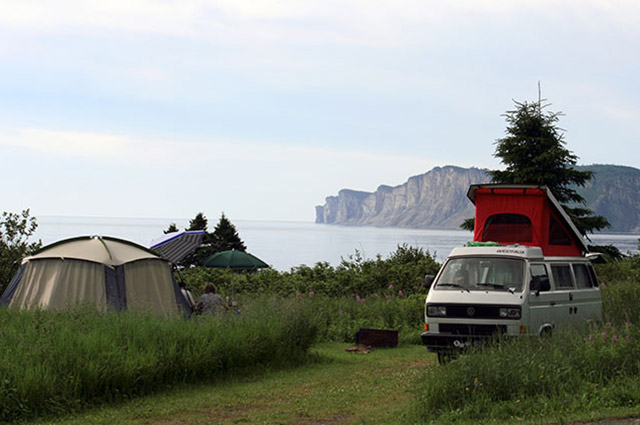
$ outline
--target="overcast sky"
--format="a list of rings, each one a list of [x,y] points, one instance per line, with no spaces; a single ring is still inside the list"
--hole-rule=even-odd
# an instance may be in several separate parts
[[[314,221],[314,207],[343,188],[372,191],[382,184],[397,185],[436,166],[450,165],[500,168],[500,164],[493,156],[495,140],[505,135],[504,112],[514,107],[513,101],[537,101],[539,81],[543,95],[552,105],[549,111],[561,111],[567,147],[580,158],[579,164],[605,163],[640,167],[640,3],[636,0],[459,0],[376,1],[234,0],[0,0],[0,182],[3,211],[17,212],[30,207],[32,215],[191,218],[201,210],[214,223],[223,211],[232,220],[277,220]]]

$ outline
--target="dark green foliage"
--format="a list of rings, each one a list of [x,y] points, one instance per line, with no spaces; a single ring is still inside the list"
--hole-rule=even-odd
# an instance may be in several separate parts
[[[29,242],[29,238],[33,235],[37,227],[37,222],[35,218],[30,216],[29,209],[25,209],[21,214],[7,212],[3,212],[0,218],[0,296],[17,270],[20,262],[22,258],[31,254],[41,247],[41,242]]]
[[[241,239],[235,227],[227,218],[223,212],[221,217],[213,232],[207,232],[208,220],[201,211],[190,222],[189,227],[185,230],[204,230],[205,234],[201,246],[193,253],[185,258],[180,265],[184,267],[198,266],[208,257],[218,252],[226,250],[234,249],[242,251],[246,251],[246,247]]]
[[[181,274],[191,290],[198,293],[207,282],[214,282],[223,294],[231,294],[232,286],[237,294],[277,294],[281,296],[290,296],[298,293],[307,294],[313,291],[315,294],[335,297],[359,295],[365,297],[375,294],[386,294],[390,285],[396,292],[401,291],[405,294],[422,293],[426,290],[423,285],[426,275],[438,273],[440,265],[429,252],[405,244],[398,247],[386,260],[379,256],[374,259],[363,259],[358,251],[347,259],[343,259],[340,265],[334,267],[325,262],[320,262],[312,267],[303,265],[292,268],[289,272],[282,272],[271,269],[262,270],[257,272],[236,272],[228,270],[212,269],[197,267],[184,270]]]
[[[88,405],[123,400],[190,382],[212,382],[233,374],[237,376],[265,368],[296,365],[305,359],[307,350],[315,340],[317,330],[308,311],[294,300],[262,299],[244,306],[243,315],[230,314],[225,318],[197,317],[192,320],[166,319],[128,312],[120,314],[100,314],[90,309],[80,308],[64,312],[30,312],[0,309],[0,422],[79,410]]]
[[[246,247],[244,243],[240,238],[235,226],[228,220],[224,213],[222,213],[220,219],[213,232],[211,243],[216,252],[235,249],[236,250],[246,252]]]
[[[588,245],[588,249],[590,253],[601,253],[604,261],[610,262],[620,260],[626,257],[621,253],[619,249],[612,245]]]
[[[609,223],[603,216],[594,216],[590,209],[574,206],[578,204],[584,204],[584,198],[576,191],[575,187],[582,187],[593,178],[593,171],[575,169],[578,157],[566,148],[562,130],[557,125],[561,113],[545,112],[544,108],[549,105],[543,105],[541,101],[516,103],[516,109],[508,112],[504,115],[507,122],[506,136],[497,141],[494,156],[501,159],[506,169],[488,171],[494,183],[515,184],[534,184],[547,186],[574,222],[579,231],[583,234],[608,227]]]
[[[474,231],[475,223],[475,219],[473,218],[468,218],[470,219],[465,219],[460,226],[461,229],[463,230],[467,230],[472,232]]]
[[[180,230],[177,227],[176,223],[171,223],[167,229],[168,230],[163,231],[164,235],[165,234],[176,232]]]

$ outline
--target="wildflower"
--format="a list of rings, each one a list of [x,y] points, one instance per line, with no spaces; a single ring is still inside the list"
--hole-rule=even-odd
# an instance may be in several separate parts
[[[297,292],[296,296],[297,296],[298,299],[302,298],[302,294],[301,292]]]
[[[366,299],[365,298],[361,298],[360,301],[360,302],[365,303],[366,301]]]
[[[617,335],[613,335],[612,338],[612,340],[614,343],[618,341],[618,339]]]
[[[592,334],[589,335],[589,340],[593,340],[594,339],[594,335]]]
[[[343,311],[341,308],[338,312],[338,313],[340,316],[343,315]]]
[[[628,329],[633,326],[633,323],[629,322],[625,322],[625,327]]]
[[[389,304],[391,303],[391,300],[389,299],[387,299],[386,303]]]
[[[393,284],[390,284],[388,287],[389,290],[393,290],[394,288]]]
[[[606,339],[608,335],[607,334],[606,332],[602,332],[601,337],[603,338],[601,339]]]
[[[518,399],[514,402],[516,403],[520,403],[521,401],[522,400]]]
[[[310,291],[309,296],[311,298],[313,298],[315,294],[314,291]]]
[[[398,296],[400,296],[400,297],[404,296],[404,292],[401,290],[398,291]]]
[[[360,302],[361,299],[359,295],[356,295],[356,301],[359,302]]]

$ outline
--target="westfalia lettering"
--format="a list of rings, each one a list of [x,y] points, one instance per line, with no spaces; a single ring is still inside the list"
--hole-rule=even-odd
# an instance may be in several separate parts
[[[509,253],[524,254],[525,252],[524,250],[512,249],[499,249],[498,248],[497,253]]]

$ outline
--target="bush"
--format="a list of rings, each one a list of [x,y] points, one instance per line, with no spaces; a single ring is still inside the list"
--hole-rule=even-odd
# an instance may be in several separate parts
[[[440,265],[429,252],[418,248],[410,247],[405,244],[400,246],[386,260],[378,256],[374,259],[363,259],[358,251],[335,267],[321,261],[312,267],[305,265],[292,268],[289,272],[281,272],[270,269],[253,272],[235,272],[230,270],[210,269],[196,267],[183,270],[181,274],[189,287],[197,296],[206,282],[214,282],[224,296],[243,294],[272,294],[282,296],[292,296],[298,293],[311,293],[333,297],[353,296],[358,295],[366,297],[374,294],[385,295],[390,285],[408,295],[425,292],[424,283],[426,274],[436,274]]]

